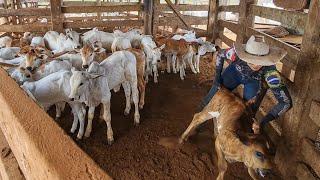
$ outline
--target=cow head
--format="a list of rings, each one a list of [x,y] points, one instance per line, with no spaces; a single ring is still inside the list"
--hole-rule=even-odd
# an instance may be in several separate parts
[[[265,138],[261,137],[261,135],[250,135],[245,138],[245,140],[241,139],[245,145],[244,152],[244,164],[249,168],[254,169],[256,173],[263,177],[264,177],[271,171],[274,166],[273,161],[273,155],[271,155],[268,149],[269,145]]]
[[[211,53],[216,51],[216,49],[215,45],[210,42],[207,42],[207,41],[203,43],[199,48],[198,52],[201,56],[208,52],[209,52]]]
[[[25,32],[23,35],[23,39],[27,40],[31,42],[32,38],[33,38],[33,34],[30,32]]]
[[[35,61],[37,57],[36,50],[35,51],[34,47],[29,46],[25,46],[21,48],[19,53],[20,55],[25,57],[25,66],[24,68],[29,71],[31,72],[34,68],[34,61]]]
[[[86,69],[88,68],[91,63],[94,59],[94,47],[90,44],[85,44],[80,50],[80,52],[82,60],[82,67]]]
[[[79,49],[80,47],[80,34],[75,31],[72,31],[72,29],[67,29],[65,30],[66,34],[66,41],[68,42],[65,42],[69,44],[75,49]]]
[[[74,69],[76,68],[72,68],[72,75],[70,79],[70,84],[71,90],[69,95],[69,99],[72,101],[79,101],[81,97],[82,94],[88,91],[89,81],[90,79],[94,79],[99,77],[102,75],[94,74],[84,71],[78,71]]]
[[[152,59],[153,64],[161,61],[161,53],[162,49],[164,49],[166,45],[164,43],[163,45],[159,47],[153,48],[152,58],[153,60]]]
[[[45,47],[40,45],[38,45],[34,47],[34,49],[36,53],[37,57],[43,60],[49,58],[47,57],[51,57],[55,54],[53,52],[49,50]]]

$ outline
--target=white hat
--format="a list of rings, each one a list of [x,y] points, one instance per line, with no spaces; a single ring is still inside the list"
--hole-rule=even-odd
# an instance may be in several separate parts
[[[265,36],[256,36],[252,35],[246,44],[235,44],[235,49],[236,53],[240,59],[246,62],[257,65],[268,66],[276,64],[278,62],[286,56],[287,52],[284,50],[280,48],[274,47],[269,47],[269,45],[265,42],[264,37]]]

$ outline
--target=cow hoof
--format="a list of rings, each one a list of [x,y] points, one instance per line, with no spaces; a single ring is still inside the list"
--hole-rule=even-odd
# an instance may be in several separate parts
[[[77,141],[79,141],[83,138],[82,137],[81,135],[77,135]]]
[[[91,133],[85,133],[84,137],[87,138],[89,138]]]
[[[54,118],[56,119],[54,120],[58,121],[60,118],[60,116],[58,116]]]
[[[114,141],[114,139],[112,138],[110,139],[108,139],[108,145],[112,145]]]
[[[140,110],[143,109],[144,105],[143,104],[139,104],[139,108]]]
[[[130,111],[124,111],[124,115],[127,116],[130,114]]]

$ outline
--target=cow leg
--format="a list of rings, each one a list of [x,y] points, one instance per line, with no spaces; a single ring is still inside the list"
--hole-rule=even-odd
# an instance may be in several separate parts
[[[177,73],[176,66],[176,61],[177,57],[174,53],[172,56],[172,61],[173,73],[177,74],[175,73]]]
[[[179,140],[179,143],[183,143],[181,142],[186,141],[190,133],[194,131],[199,125],[212,118],[212,116],[210,114],[201,112],[200,113],[196,113],[194,116],[192,121],[188,127],[185,131],[181,136]]]
[[[184,60],[179,57],[177,60],[177,67],[179,68],[180,76],[181,80],[184,80],[184,67],[183,62],[179,62]]]
[[[126,116],[130,113],[131,107],[131,101],[130,96],[131,98],[130,83],[127,81],[123,83],[122,84],[124,91],[126,99],[126,105],[124,113],[125,117]]]
[[[138,82],[138,86],[140,94],[139,107],[139,109],[143,109],[143,107],[145,103],[145,82],[143,76],[141,77],[139,77]]]
[[[73,133],[74,133],[78,125],[79,120],[77,112],[76,112],[73,110],[72,109],[74,118],[73,121],[72,126],[70,132]]]
[[[195,64],[197,73],[200,73],[199,67],[200,61],[200,56],[198,53],[195,57]]]
[[[72,111],[73,113],[77,114],[80,124],[80,126],[77,136],[78,139],[82,139],[82,137],[84,133],[85,114],[85,109],[82,105],[82,104],[78,103],[80,104],[75,104],[71,105]],[[71,131],[76,129],[77,125],[77,122],[73,121],[75,122],[73,123]]]
[[[61,116],[61,114],[65,107],[65,102],[60,102],[55,104],[56,110],[56,117],[55,118],[56,120],[60,118]]]
[[[85,137],[89,137],[91,133],[92,129],[92,123],[94,116],[95,107],[91,106],[90,108],[89,106],[88,115],[88,122],[87,127],[85,133],[84,137],[85,135]]]
[[[158,78],[157,80],[158,75],[157,64],[153,64],[153,68],[154,78],[154,83],[158,83]]]
[[[171,61],[170,56],[172,55],[168,54],[166,55],[167,61],[167,73],[171,73],[171,67],[170,69],[171,64],[170,66]]]
[[[139,102],[139,94],[137,86],[137,82],[138,81],[134,80],[130,83],[132,94],[132,99],[134,103],[135,108],[134,119],[134,125],[138,125],[140,122],[140,117],[138,104]]]
[[[220,147],[220,144],[218,139],[216,139],[215,142],[215,147],[217,155],[218,163],[218,167],[219,173],[217,179],[218,180],[222,180],[224,179],[224,175],[227,170],[227,161],[226,161],[222,151]]]
[[[110,145],[112,144],[114,140],[113,135],[113,131],[111,125],[111,120],[110,105],[110,101],[106,103],[103,103],[104,113],[103,117],[107,125],[107,136],[108,144]]]
[[[198,73],[197,72],[195,69],[195,67],[193,63],[193,55],[192,55],[188,58],[188,62],[191,69],[194,74]]]

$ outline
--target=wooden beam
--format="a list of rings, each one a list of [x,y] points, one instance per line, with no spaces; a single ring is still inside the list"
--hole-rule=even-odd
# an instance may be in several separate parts
[[[218,20],[218,26],[221,27],[225,27],[233,32],[233,33],[238,34],[239,28],[239,27],[238,23],[233,22],[229,21],[222,20]]]
[[[49,16],[51,15],[50,10],[50,8],[24,8],[22,9],[0,9],[0,16],[4,17],[13,16]]]
[[[51,25],[33,24],[27,24],[23,25],[0,25],[0,32],[45,32],[50,30],[51,29]]]
[[[63,32],[64,28],[63,27],[63,22],[61,14],[61,0],[50,0],[51,14],[52,30],[60,32]]]
[[[78,1],[64,1],[63,4],[63,6],[92,6],[96,5],[96,2],[92,1],[91,2],[89,1],[84,2]],[[135,2],[101,2],[101,5],[104,6],[115,6],[132,5],[139,5],[139,3]]]
[[[293,11],[281,9],[272,8],[255,5],[251,5],[250,9],[251,13],[257,16],[264,18],[269,19],[276,21],[281,22],[281,24],[286,25],[286,26],[299,31],[299,32],[303,32],[305,27],[304,28],[307,17],[307,13],[297,11]]]
[[[223,34],[223,31],[220,31],[219,34],[219,38],[226,44],[230,47],[233,46],[233,45],[235,42],[227,37]]]
[[[183,17],[186,19],[188,19],[187,24],[190,25],[207,25],[207,17],[201,17],[185,15]],[[184,26],[184,25],[177,17],[173,15],[169,15],[169,16],[159,18],[159,25],[161,26],[166,25],[166,23],[170,24],[170,25],[174,23],[180,24],[180,26]]]
[[[98,6],[92,5],[94,6],[66,6],[62,7],[62,12],[65,13],[89,13],[108,12],[114,12],[133,11],[139,11],[143,9],[143,6],[142,6],[138,4],[136,5],[125,5],[117,6],[119,5]]]
[[[177,10],[175,6],[171,1],[172,0],[165,0],[169,6],[181,21],[185,26],[187,29],[190,29],[190,27],[186,22],[182,16],[182,14]]]
[[[220,12],[225,11],[223,12],[228,12],[239,13],[239,5],[228,5],[226,6],[219,6],[218,11]]]
[[[212,42],[213,41],[218,38],[218,23],[217,25],[218,17],[218,12],[219,0],[210,0],[209,3],[208,21],[207,26],[207,32],[209,35],[208,40]]]
[[[160,7],[160,0],[152,0],[153,2],[153,7],[154,5],[153,11],[153,15],[152,30],[152,35],[156,35],[158,31],[159,16],[161,11],[159,7]]]
[[[144,1],[144,12],[143,10],[144,18],[144,34],[151,35],[152,33],[152,26],[153,10],[153,1]]]
[[[208,5],[177,5],[175,6],[178,11],[208,11]],[[158,6],[158,10],[161,11],[171,11],[172,9],[165,4],[162,4]]]
[[[239,27],[239,31],[238,31],[236,43],[238,43],[242,44],[246,42],[248,38],[246,35],[246,29],[249,27],[253,27],[254,23],[254,16],[251,15],[249,10],[250,6],[250,5],[255,4],[257,0],[242,0],[240,1],[239,10],[239,23],[238,21]]]
[[[78,22],[65,22],[63,23],[65,28],[86,28],[103,27],[121,27],[125,26],[129,27],[134,26],[143,26],[143,21],[141,20],[116,20],[114,21],[96,21]]]

